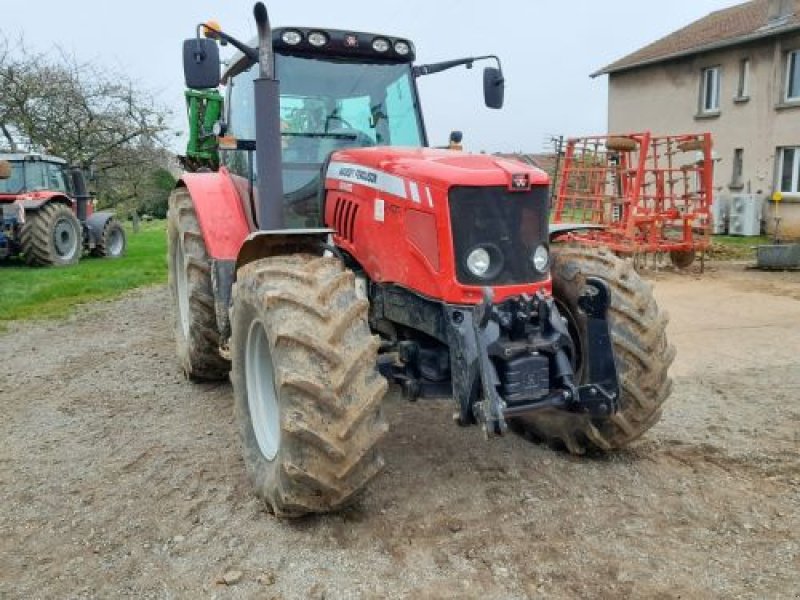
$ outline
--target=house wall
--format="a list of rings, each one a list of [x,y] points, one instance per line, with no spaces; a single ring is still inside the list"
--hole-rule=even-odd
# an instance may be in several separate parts
[[[621,133],[648,130],[656,134],[669,134],[710,132],[714,140],[714,149],[718,160],[715,167],[715,191],[717,195],[728,195],[734,192],[756,193],[765,199],[764,217],[768,230],[772,231],[774,203],[770,200],[777,181],[776,148],[784,146],[800,146],[800,102],[787,107],[784,103],[785,53],[800,48],[800,33],[636,69],[611,75],[609,82],[609,133]],[[720,110],[718,116],[709,117],[700,114],[701,70],[713,66],[721,66]],[[780,206],[782,235],[800,238],[800,196],[784,199]],[[739,80],[739,62],[746,58],[750,59],[749,101],[735,101]],[[731,189],[735,148],[744,149],[742,188]]]

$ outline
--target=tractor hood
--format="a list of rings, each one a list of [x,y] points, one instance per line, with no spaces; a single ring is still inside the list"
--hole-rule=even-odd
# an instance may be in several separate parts
[[[399,148],[377,147],[345,150],[333,153],[327,173],[327,179],[343,180],[383,190],[390,193],[405,187],[407,182],[414,182],[445,190],[455,186],[504,186],[510,189],[523,190],[535,185],[547,185],[549,181],[548,175],[543,171],[520,162],[483,154],[473,154],[424,148]]]

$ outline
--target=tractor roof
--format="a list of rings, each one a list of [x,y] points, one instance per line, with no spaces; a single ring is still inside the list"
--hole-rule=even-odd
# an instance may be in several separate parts
[[[49,155],[45,155],[37,153],[0,153],[0,160],[11,161],[9,162],[32,161],[39,161],[67,165],[67,161],[61,158]]]

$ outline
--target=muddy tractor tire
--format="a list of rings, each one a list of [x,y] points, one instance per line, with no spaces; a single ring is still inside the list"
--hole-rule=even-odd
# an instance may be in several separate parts
[[[26,219],[20,233],[20,245],[25,262],[32,266],[65,266],[77,263],[80,259],[83,249],[83,239],[82,226],[70,208],[64,204],[53,202],[42,207],[26,215]]]
[[[91,252],[92,256],[107,258],[119,258],[125,255],[127,247],[127,241],[124,229],[120,223],[114,219],[109,219],[104,226],[103,231],[97,243]]]
[[[245,466],[256,493],[277,517],[293,517],[336,510],[351,503],[384,465],[377,446],[387,429],[380,407],[388,386],[376,369],[378,340],[370,334],[367,318],[368,302],[356,297],[354,275],[334,258],[293,255],[258,259],[239,270],[233,292],[232,329],[232,376],[236,416],[241,434]]]
[[[211,264],[189,192],[184,188],[178,188],[170,195],[168,217],[168,241],[169,285],[173,302],[173,325],[177,347],[178,359],[185,374],[189,379],[197,381],[226,379],[231,364],[220,355],[220,336],[218,332],[211,276]]]
[[[666,333],[668,317],[657,305],[652,293],[652,286],[640,278],[629,261],[622,260],[608,251],[570,245],[553,247],[553,294],[560,312],[566,318],[570,332],[576,344],[575,366],[579,383],[586,383],[586,370],[582,360],[583,348],[587,348],[586,317],[578,305],[578,299],[588,276],[600,277],[608,283],[612,295],[608,318],[621,391],[619,412],[611,418],[594,419],[582,414],[555,411],[543,412],[521,420],[516,425],[536,441],[541,441],[556,447],[564,447],[574,455],[596,450],[607,451],[621,448],[638,438],[660,419],[662,405],[671,392],[672,382],[667,373],[675,355],[674,348],[668,344]]]

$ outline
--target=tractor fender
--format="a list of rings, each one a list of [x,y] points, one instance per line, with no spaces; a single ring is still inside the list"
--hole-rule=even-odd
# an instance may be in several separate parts
[[[296,229],[269,231],[258,231],[251,234],[247,237],[238,254],[236,262],[236,270],[255,260],[268,257],[286,254],[305,253],[322,255],[326,249],[326,245],[335,230],[327,228],[315,228],[311,229]]]
[[[36,192],[36,193],[25,195],[19,198],[15,203],[21,206],[24,210],[29,212],[37,210],[49,203],[57,202],[72,207],[73,203],[68,197],[62,194],[52,193],[46,193]]]
[[[235,261],[246,239],[251,231],[240,196],[229,172],[224,167],[216,172],[185,173],[176,186],[187,188],[193,203],[208,254],[213,261]]]
[[[88,229],[89,239],[89,246],[94,247],[101,240],[106,224],[116,216],[111,212],[102,211],[94,213],[87,218],[86,223],[86,228]]]
[[[586,230],[592,230],[605,229],[606,227],[602,225],[577,223],[561,223],[553,224],[551,223],[549,227],[549,239],[552,243],[554,239],[563,234],[575,231]]]

